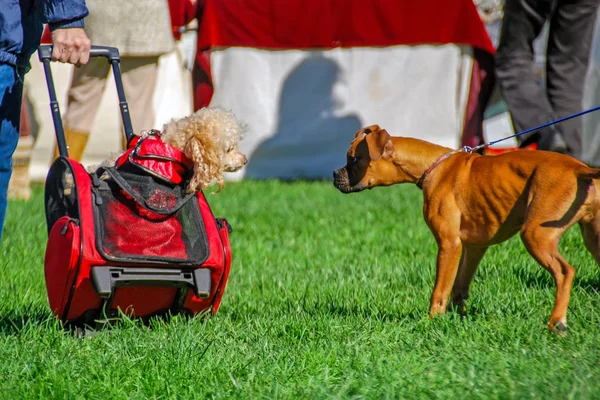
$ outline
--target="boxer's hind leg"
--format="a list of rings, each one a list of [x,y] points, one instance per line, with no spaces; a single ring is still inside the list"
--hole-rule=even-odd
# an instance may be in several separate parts
[[[548,327],[560,331],[566,330],[567,312],[575,270],[562,256],[559,251],[559,242],[564,233],[575,223],[579,223],[586,247],[598,262],[598,233],[600,229],[600,217],[597,212],[595,183],[590,179],[582,179],[575,173],[572,177],[569,171],[565,171],[558,180],[533,180],[530,185],[537,190],[532,190],[524,222],[521,229],[521,237],[527,249],[540,265],[550,272],[556,285],[555,300]],[[539,174],[541,178],[549,174]],[[552,181],[552,185],[547,184]]]
[[[558,242],[564,231],[563,229],[551,228],[545,228],[537,226],[533,227],[529,226],[522,230],[522,239],[528,251],[542,267],[549,271],[553,278],[556,286],[555,300],[550,320],[548,325],[550,329],[566,330],[566,313],[569,301],[573,278],[575,274],[575,270],[561,255],[558,248]]]
[[[521,238],[527,250],[538,263],[551,274],[556,286],[554,305],[548,326],[559,331],[566,331],[566,316],[575,270],[563,257],[559,251],[559,242],[562,236],[570,227],[581,219],[584,213],[582,206],[586,200],[585,196],[578,195],[573,198],[557,194],[553,196],[547,196],[539,195],[533,198],[528,208],[524,223],[521,229]]]
[[[600,266],[600,213],[597,213],[595,217],[589,222],[582,222],[581,220],[579,224],[582,235],[584,242],[586,248],[593,257],[597,264]]]

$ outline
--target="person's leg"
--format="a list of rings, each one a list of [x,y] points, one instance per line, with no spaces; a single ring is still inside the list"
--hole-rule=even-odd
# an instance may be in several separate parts
[[[8,187],[12,171],[12,156],[18,143],[21,105],[23,89],[23,79],[24,71],[8,64],[0,64],[0,242],[1,244],[2,234],[8,202],[7,197]]]
[[[567,1],[559,0],[556,8],[551,19],[549,31],[546,68],[547,72],[547,91],[549,100],[555,112],[555,117],[560,118],[582,111],[582,106],[584,83],[587,71],[593,33],[597,14],[598,0],[574,0]],[[563,122],[557,125],[557,129],[561,132],[569,148],[569,154],[577,158],[581,157],[582,118],[575,118]]]
[[[91,58],[87,64],[74,68],[71,84],[68,93],[68,101],[63,120],[68,147],[69,157],[80,162],[88,140],[91,130],[101,102],[109,70],[109,65],[105,59],[97,58]],[[59,155],[55,146],[55,157]]]
[[[553,0],[506,0],[500,38],[496,56],[496,74],[499,88],[511,114],[515,131],[519,132],[545,123],[554,119],[555,115],[546,93],[535,73],[533,68],[534,60],[533,42],[539,35],[552,10]],[[553,135],[554,131],[550,129],[546,129],[518,137],[521,147],[537,141],[541,136]]]
[[[121,66],[124,90],[129,106],[133,129],[136,134],[144,130],[155,129],[155,117],[153,101],[156,85],[158,73],[158,57],[155,56],[151,57],[123,57],[121,61]]]

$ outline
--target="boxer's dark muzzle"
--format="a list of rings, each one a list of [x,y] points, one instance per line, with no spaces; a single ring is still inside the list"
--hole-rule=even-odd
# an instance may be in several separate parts
[[[344,167],[334,171],[333,174],[334,181],[334,185],[340,192],[345,193],[349,193],[361,191],[365,188],[359,184],[355,185],[351,185],[346,167]]]

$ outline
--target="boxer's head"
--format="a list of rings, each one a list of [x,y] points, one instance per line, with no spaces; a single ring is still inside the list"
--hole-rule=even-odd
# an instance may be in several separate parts
[[[386,172],[392,166],[392,157],[394,150],[391,138],[385,129],[380,128],[378,125],[371,125],[356,132],[355,137],[347,153],[346,165],[343,167],[334,171],[334,186],[343,193],[357,192],[377,186],[392,184],[385,181]]]

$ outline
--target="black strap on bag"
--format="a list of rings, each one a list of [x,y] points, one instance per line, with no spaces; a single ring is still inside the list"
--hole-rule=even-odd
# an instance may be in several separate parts
[[[100,178],[105,171],[108,174],[114,183],[129,196],[142,206],[147,209],[158,214],[165,215],[173,214],[183,207],[188,201],[196,196],[196,193],[190,193],[179,197],[175,204],[171,207],[157,207],[150,203],[139,192],[134,189],[125,176],[129,175],[130,177],[141,176],[136,174],[129,174],[117,170],[111,167],[101,167],[94,173],[93,182],[95,186],[99,186]],[[180,187],[181,191],[180,193],[183,193],[183,187]]]

